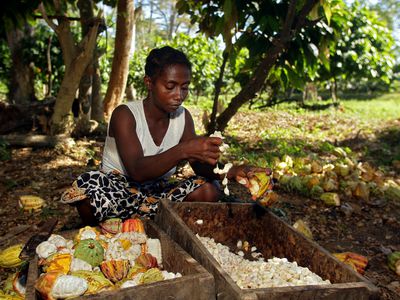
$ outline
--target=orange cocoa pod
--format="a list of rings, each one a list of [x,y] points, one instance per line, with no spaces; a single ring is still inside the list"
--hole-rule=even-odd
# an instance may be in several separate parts
[[[141,265],[147,269],[153,268],[157,268],[158,266],[157,260],[155,257],[148,253],[144,253],[146,254],[142,254],[134,261],[137,263]]]
[[[357,270],[360,274],[363,274],[366,267],[368,263],[368,259],[366,257],[356,253],[352,252],[348,252],[348,260],[349,260],[356,266]]]
[[[368,263],[368,259],[366,257],[354,252],[345,252],[341,253],[333,253],[333,255],[341,261],[349,265],[358,272],[358,273],[363,274]]]
[[[120,281],[126,277],[129,271],[129,267],[130,265],[129,260],[110,260],[108,261],[104,261],[100,264],[100,268],[106,278],[115,283],[119,281]]]
[[[145,233],[144,226],[141,220],[137,218],[133,219],[128,219],[123,222],[122,227],[122,232],[132,232]]]

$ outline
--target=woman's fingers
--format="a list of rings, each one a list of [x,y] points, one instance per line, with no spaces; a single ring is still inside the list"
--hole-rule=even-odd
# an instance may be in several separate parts
[[[213,144],[217,146],[218,146],[222,144],[222,140],[221,138],[213,137],[207,137],[207,140],[211,142]]]

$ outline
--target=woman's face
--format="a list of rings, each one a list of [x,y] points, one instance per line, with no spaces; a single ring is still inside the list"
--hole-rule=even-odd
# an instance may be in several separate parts
[[[162,110],[169,113],[175,111],[182,103],[186,98],[188,94],[189,90],[189,86],[191,77],[191,73],[190,69],[186,66],[181,64],[175,64],[167,67],[163,70],[159,76],[152,80],[148,86],[150,87],[151,91],[150,96],[155,104]]]

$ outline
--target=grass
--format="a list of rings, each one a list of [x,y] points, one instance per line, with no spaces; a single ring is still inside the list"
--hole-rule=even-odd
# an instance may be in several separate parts
[[[396,119],[400,118],[400,93],[392,93],[390,94],[386,94],[371,100],[350,100],[342,101],[342,104],[347,114],[352,115],[357,115],[360,119],[368,121],[372,119],[379,120],[389,120]]]

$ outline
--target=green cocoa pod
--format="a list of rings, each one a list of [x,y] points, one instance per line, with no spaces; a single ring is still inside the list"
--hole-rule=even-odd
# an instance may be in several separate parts
[[[93,239],[86,239],[79,241],[79,242],[76,246],[74,254],[74,257],[85,261],[94,267],[99,266],[102,261],[103,261],[104,257],[104,250],[100,243],[97,241]]]
[[[390,253],[387,258],[388,262],[388,267],[398,275],[400,276],[400,251],[397,251]]]

